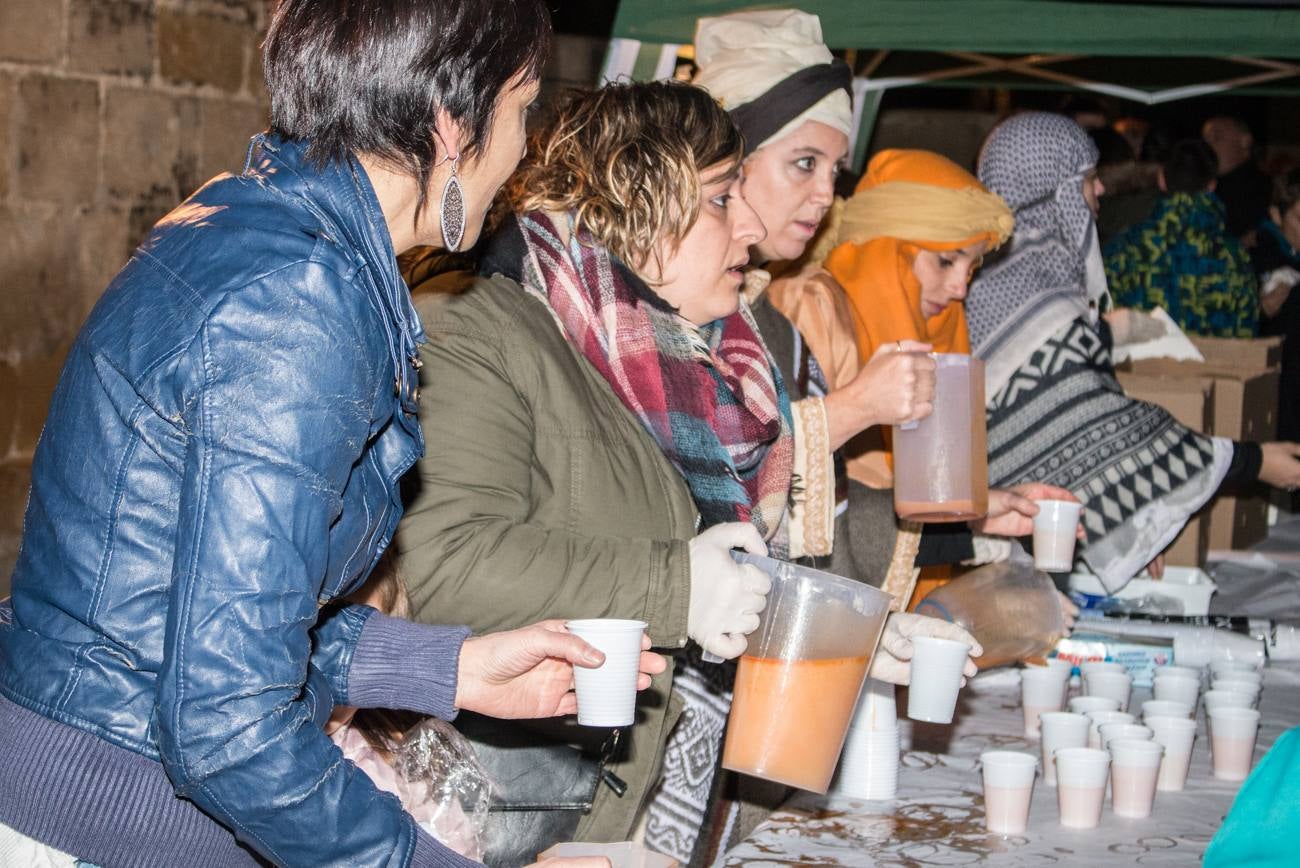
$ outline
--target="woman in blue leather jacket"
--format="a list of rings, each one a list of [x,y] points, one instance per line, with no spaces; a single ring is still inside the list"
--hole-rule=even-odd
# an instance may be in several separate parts
[[[450,718],[460,707],[505,717],[538,717],[572,712],[572,665],[599,665],[599,654],[555,622],[467,640],[468,628],[415,625],[362,606],[332,603],[359,585],[386,547],[402,510],[396,481],[424,450],[417,418],[416,349],[424,334],[396,265],[396,254],[421,243],[453,250],[473,245],[489,202],[523,153],[524,118],[550,45],[550,25],[543,0],[282,0],[265,43],[265,70],[272,103],[272,131],[255,139],[242,175],[215,178],[158,223],[97,304],[68,356],[35,457],[23,542],[8,604],[0,607],[0,853],[23,844],[102,865],[460,865],[467,861],[443,848],[338,752],[320,728],[335,704],[403,709]],[[664,661],[647,654],[642,669],[660,672]]]

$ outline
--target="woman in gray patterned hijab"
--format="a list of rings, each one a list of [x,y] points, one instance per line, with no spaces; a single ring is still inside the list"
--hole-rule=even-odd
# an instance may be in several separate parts
[[[999,259],[986,265],[965,300],[972,352],[985,360],[990,485],[1007,486],[1034,479],[1071,490],[1085,505],[1084,523],[1089,538],[1080,555],[1107,588],[1115,591],[1166,548],[1188,520],[1225,483],[1261,481],[1289,488],[1300,482],[1300,446],[1282,443],[1239,443],[1194,432],[1178,423],[1163,408],[1126,397],[1113,372],[1109,328],[1098,319],[1108,300],[1094,220],[1100,188],[1094,172],[1097,150],[1083,130],[1065,116],[1034,112],[1008,118],[992,132],[979,157],[979,179],[1015,211],[1014,236]]]
[[[1192,514],[1212,496],[1227,473],[1235,451],[1227,439],[1210,438],[1183,427],[1163,409],[1127,398],[1114,376],[1109,341],[1097,319],[1105,288],[1090,199],[1096,190],[1089,180],[1098,153],[1084,130],[1064,116],[1035,112],[1013,116],[993,130],[980,155],[979,178],[1015,211],[1016,229],[1003,257],[987,266],[971,287],[966,310],[973,352],[986,361],[990,485],[1005,485],[1033,478],[1070,489],[1085,505],[1084,522],[1089,540],[1080,555],[1108,588],[1117,589],[1165,549]]]
[[[1106,288],[1092,209],[1098,190],[1095,169],[1098,153],[1091,139],[1076,123],[1062,115],[1031,111],[1008,119],[990,134],[979,159],[980,181],[1004,199],[1015,213],[1016,227],[1012,241],[999,258],[988,262],[971,288],[965,309],[973,352],[987,361],[990,394],[997,390],[1034,349],[1032,335],[1049,335],[1078,317],[1095,318],[1096,307]]]

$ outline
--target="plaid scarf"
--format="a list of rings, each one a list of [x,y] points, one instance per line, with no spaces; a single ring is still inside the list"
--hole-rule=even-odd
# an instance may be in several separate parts
[[[750,521],[769,542],[782,530],[791,484],[794,448],[790,402],[783,381],[745,304],[735,314],[700,327],[686,321],[569,219],[566,233],[546,213],[534,212],[516,218],[526,247],[522,284],[545,299],[570,343],[597,369],[687,482],[705,527],[728,521]]]

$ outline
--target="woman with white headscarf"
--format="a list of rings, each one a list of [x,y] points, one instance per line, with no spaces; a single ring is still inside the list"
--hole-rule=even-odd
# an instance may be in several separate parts
[[[1110,328],[1098,316],[1109,304],[1094,219],[1100,186],[1096,180],[1097,149],[1082,128],[1064,116],[1029,111],[1009,118],[991,132],[979,159],[979,179],[1016,212],[1013,240],[973,283],[965,303],[972,352],[986,361],[990,484],[1005,485],[1032,478],[1068,488],[1085,504],[1084,521],[1088,539],[1081,556],[1109,589],[1116,589],[1164,551],[1186,522],[1223,484],[1259,480],[1286,487],[1300,485],[1300,451],[1293,443],[1241,444],[1192,432],[1159,407],[1127,398],[1113,374]]]

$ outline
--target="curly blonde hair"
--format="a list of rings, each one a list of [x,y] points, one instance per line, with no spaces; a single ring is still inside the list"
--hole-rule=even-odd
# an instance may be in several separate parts
[[[723,108],[704,90],[678,81],[611,83],[596,91],[569,93],[552,118],[531,140],[529,151],[507,188],[507,201],[516,214],[532,211],[574,212],[576,226],[588,231],[596,241],[636,270],[656,256],[659,242],[667,240],[674,248],[698,218],[704,171],[723,164],[727,170],[709,182],[738,173],[743,153],[743,138]]]

